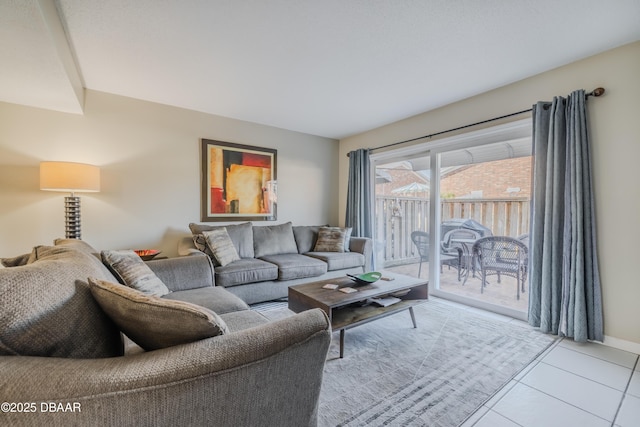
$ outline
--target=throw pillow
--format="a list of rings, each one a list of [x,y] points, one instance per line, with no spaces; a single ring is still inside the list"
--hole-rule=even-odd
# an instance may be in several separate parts
[[[228,328],[225,322],[213,311],[197,305],[182,301],[164,299],[148,295],[134,289],[107,281],[89,278],[90,289],[95,299],[104,311],[126,336],[147,351],[188,343],[211,337],[228,333]]]
[[[122,283],[130,287],[138,290],[148,295],[161,296],[171,292],[167,287],[133,250],[108,250],[101,252],[102,261],[114,274]]]
[[[38,246],[33,249],[34,261],[24,266],[0,270],[0,355],[83,358],[103,358],[123,355],[121,333],[100,307],[91,294],[87,278],[92,277],[112,281],[117,280],[102,263],[95,257],[67,247]]]
[[[82,252],[94,255],[98,255],[99,251],[95,249],[90,245],[84,241],[79,239],[68,239],[58,238],[54,240],[54,246],[64,246],[73,248]]]
[[[346,227],[345,230],[345,244],[344,251],[346,252],[350,252],[350,241],[352,234],[353,228],[351,227]]]
[[[283,224],[271,226],[253,226],[253,233],[254,250],[256,258],[264,256],[273,255],[298,253],[298,249],[296,244],[291,221]]]
[[[320,227],[318,234],[318,238],[314,250],[316,252],[345,252],[345,239],[347,231],[346,229],[338,227]]]
[[[220,266],[224,266],[232,262],[240,259],[235,247],[232,242],[226,229],[224,228],[219,228],[219,229],[203,232],[206,242],[214,257]]]
[[[193,235],[194,243],[198,249],[204,252],[211,257],[213,255],[206,245],[206,240],[202,233],[205,231],[211,231],[216,229],[225,228],[229,236],[235,247],[238,254],[241,258],[254,258],[253,238],[252,225],[249,221],[245,223],[222,226],[215,226],[204,224],[189,223],[189,227]]]
[[[34,260],[30,260],[32,254],[30,253],[25,254],[9,258],[0,258],[0,267],[14,267],[26,265]]]

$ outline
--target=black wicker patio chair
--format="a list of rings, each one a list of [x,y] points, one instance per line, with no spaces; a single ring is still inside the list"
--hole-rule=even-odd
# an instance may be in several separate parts
[[[519,300],[521,292],[525,293],[525,287],[528,271],[528,250],[526,245],[518,239],[506,236],[491,236],[478,239],[473,246],[473,255],[480,270],[482,283],[481,288],[482,293],[487,283],[486,278],[490,275],[496,275],[499,284],[502,275],[513,277],[517,279],[517,299]]]

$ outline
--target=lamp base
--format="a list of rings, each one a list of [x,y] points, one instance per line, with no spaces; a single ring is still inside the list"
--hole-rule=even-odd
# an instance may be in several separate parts
[[[80,198],[76,196],[67,196],[65,199],[65,237],[68,239],[81,239],[80,207]]]

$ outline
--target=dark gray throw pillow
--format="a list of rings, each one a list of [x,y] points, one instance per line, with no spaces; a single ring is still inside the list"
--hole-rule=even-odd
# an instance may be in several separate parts
[[[95,257],[67,247],[53,246],[38,246],[33,249],[33,262],[19,267],[0,269],[0,356],[29,356],[82,358],[102,358],[123,355],[121,333],[102,310],[91,294],[87,278],[94,277],[104,280],[116,280],[106,267]]]
[[[119,284],[111,283],[107,281],[89,278],[90,290],[99,305],[124,334],[145,350],[153,350],[196,341],[206,338],[224,334],[229,332],[226,323],[214,312],[198,305],[182,301],[158,298]]]
[[[16,267],[26,265],[31,262],[33,262],[33,258],[31,253],[27,253],[25,254],[8,258],[0,258],[0,267]]]
[[[97,256],[99,256],[99,251],[92,247],[91,245],[84,241],[79,239],[74,239],[58,238],[54,240],[54,246],[62,246],[69,247],[82,252]]]

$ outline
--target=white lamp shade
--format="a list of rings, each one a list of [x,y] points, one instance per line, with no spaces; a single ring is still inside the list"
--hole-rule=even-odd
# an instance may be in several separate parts
[[[100,171],[99,167],[87,164],[68,162],[40,162],[40,190],[75,192],[96,192],[100,191]]]

